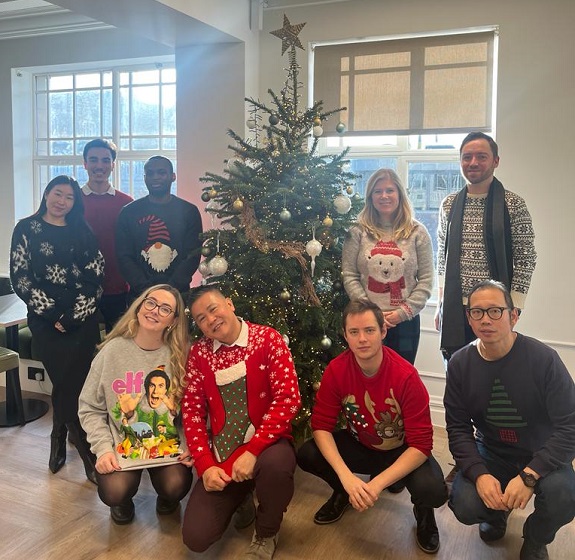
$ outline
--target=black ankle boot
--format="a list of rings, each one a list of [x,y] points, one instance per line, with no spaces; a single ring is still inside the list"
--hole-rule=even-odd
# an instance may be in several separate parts
[[[69,432],[72,437],[84,466],[87,479],[97,485],[98,484],[96,474],[95,464],[96,458],[90,449],[90,447],[86,439],[86,434],[80,425],[79,421],[66,424]]]
[[[54,418],[53,421],[53,427],[51,435],[51,442],[49,464],[50,471],[55,474],[62,468],[66,460],[66,442],[67,430],[66,425],[59,422]]]

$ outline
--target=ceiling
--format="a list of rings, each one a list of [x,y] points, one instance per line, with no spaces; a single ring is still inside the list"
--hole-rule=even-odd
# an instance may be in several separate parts
[[[0,40],[76,31],[91,29],[103,29],[111,26],[85,16],[63,8],[42,0],[0,0]],[[252,0],[260,3],[264,11],[332,3],[342,2],[351,0]]]

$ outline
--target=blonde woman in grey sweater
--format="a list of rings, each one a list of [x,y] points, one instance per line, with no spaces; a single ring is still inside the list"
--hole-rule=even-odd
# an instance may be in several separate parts
[[[79,399],[79,417],[97,461],[96,466],[99,497],[110,507],[112,520],[118,524],[127,524],[133,520],[135,511],[133,499],[138,489],[143,471],[147,469],[153,486],[157,493],[156,509],[158,514],[169,514],[176,510],[181,500],[188,492],[192,483],[192,462],[181,430],[179,408],[184,389],[184,365],[189,347],[187,323],[182,298],[178,290],[168,285],[157,285],[150,288],[137,298],[100,346]]]
[[[420,336],[420,324],[419,313],[424,307],[431,294],[434,273],[432,244],[430,236],[424,225],[415,219],[407,193],[398,176],[392,169],[381,168],[368,179],[365,198],[365,205],[358,217],[358,223],[350,229],[343,248],[342,267],[344,287],[351,300],[366,299],[377,304],[384,313],[387,333],[384,343],[411,363],[415,362]]]

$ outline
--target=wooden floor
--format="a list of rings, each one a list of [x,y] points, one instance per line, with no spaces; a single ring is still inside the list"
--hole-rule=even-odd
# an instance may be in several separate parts
[[[47,468],[51,415],[50,411],[46,416],[23,427],[0,428],[0,559],[5,560],[76,560],[193,559],[228,560],[240,558],[250,541],[253,527],[239,532],[230,527],[222,540],[204,554],[192,554],[182,543],[180,533],[181,510],[170,516],[158,517],[155,512],[155,494],[146,475],[135,499],[136,517],[131,525],[120,527],[111,522],[108,508],[100,502],[95,486],[85,479],[81,462],[75,450],[68,445],[69,458],[64,468],[54,476]],[[364,559],[401,560],[432,558],[447,560],[495,560],[518,559],[521,542],[521,528],[528,511],[512,513],[506,538],[494,545],[485,545],[479,538],[476,526],[467,527],[458,523],[446,505],[436,511],[442,545],[437,555],[431,556],[419,551],[414,540],[414,520],[408,491],[395,495],[384,492],[375,507],[362,514],[350,509],[338,523],[321,527],[313,524],[312,516],[330,495],[329,487],[316,478],[297,470],[296,475],[296,493],[283,522],[275,560],[354,560]],[[549,550],[552,560],[572,560],[575,556],[575,522],[560,531]],[[444,429],[436,429],[434,454],[447,474],[450,458]],[[4,400],[4,389],[0,387],[0,400]]]

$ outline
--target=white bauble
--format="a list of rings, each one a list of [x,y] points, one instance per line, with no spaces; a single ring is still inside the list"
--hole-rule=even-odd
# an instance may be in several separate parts
[[[213,276],[220,276],[226,273],[228,267],[228,263],[225,258],[219,255],[217,255],[208,262],[208,268],[210,272]]]
[[[350,211],[352,204],[350,198],[342,194],[336,196],[333,202],[333,204],[337,212],[342,215],[347,213]]]

